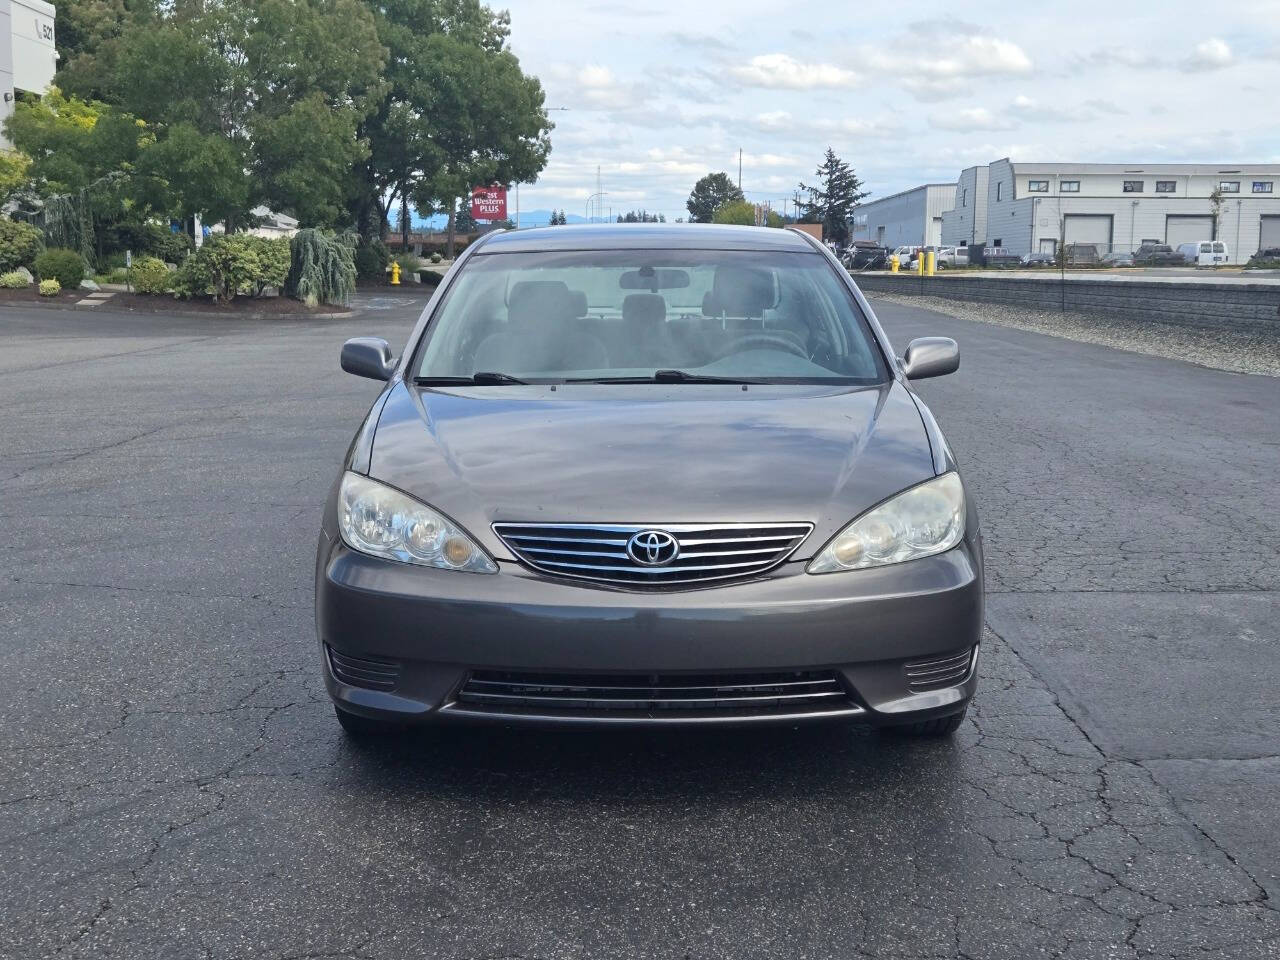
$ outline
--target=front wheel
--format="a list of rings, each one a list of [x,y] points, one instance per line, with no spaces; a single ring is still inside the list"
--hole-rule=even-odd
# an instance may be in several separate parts
[[[347,735],[355,739],[368,740],[393,736],[405,730],[403,725],[392,722],[374,719],[349,712],[335,705],[335,713],[340,724]]]
[[[967,711],[963,710],[956,714],[887,728],[887,732],[902,736],[922,738],[941,738],[953,735],[961,727]]]

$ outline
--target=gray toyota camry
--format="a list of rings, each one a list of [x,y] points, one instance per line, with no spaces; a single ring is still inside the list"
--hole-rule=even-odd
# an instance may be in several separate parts
[[[398,359],[381,339],[359,338],[343,345],[342,369],[387,383],[357,432],[325,506],[316,567],[317,628],[326,683],[344,729],[365,737],[420,722],[469,721],[597,725],[789,723],[844,719],[935,737],[956,731],[974,691],[983,608],[982,551],[978,517],[947,442],[910,381],[956,371],[958,347],[945,337],[913,340],[899,358],[849,275],[820,243],[795,230],[696,225],[555,227],[489,234],[467,250],[440,285]]]

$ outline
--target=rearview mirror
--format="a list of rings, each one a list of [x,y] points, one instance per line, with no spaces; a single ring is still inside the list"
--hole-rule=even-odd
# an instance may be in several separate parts
[[[655,268],[648,265],[637,270],[624,272],[619,279],[620,289],[643,290],[654,292],[660,289],[668,289],[687,288],[690,284],[690,277],[687,271],[675,269]]]
[[[395,369],[396,362],[391,353],[388,343],[381,338],[367,337],[360,337],[347,340],[342,347],[340,362],[343,370],[354,375],[384,381],[389,380]]]
[[[951,338],[937,337],[927,337],[911,340],[902,358],[902,368],[904,375],[909,379],[923,379],[945,375],[955,372],[959,367],[959,354],[957,342]]]

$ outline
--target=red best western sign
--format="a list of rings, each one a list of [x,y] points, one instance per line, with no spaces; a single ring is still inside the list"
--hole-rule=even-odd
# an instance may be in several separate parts
[[[488,221],[505,220],[507,216],[507,205],[506,188],[502,186],[474,187],[471,198],[471,214],[474,219]]]

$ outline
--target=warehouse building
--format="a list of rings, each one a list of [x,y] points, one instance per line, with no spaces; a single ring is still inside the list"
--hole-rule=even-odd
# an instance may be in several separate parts
[[[44,93],[52,82],[57,61],[54,38],[55,11],[53,5],[42,0],[0,0],[0,125],[13,113],[15,90],[21,90]],[[0,149],[11,146],[0,129]]]
[[[942,242],[943,213],[954,205],[956,184],[928,184],[855,206],[852,213],[851,236],[852,240],[871,240],[891,249],[903,245],[937,245]]]
[[[1280,164],[1101,164],[1019,163],[1006,158],[987,165],[985,191],[978,188],[981,177],[973,167],[963,172],[956,186],[957,205],[942,214],[942,243],[957,245],[976,243],[1004,247],[1019,255],[1035,251],[1054,254],[1062,243],[1094,244],[1100,251],[1132,251],[1144,243],[1166,243],[1176,248],[1181,243],[1217,239],[1227,242],[1231,263],[1242,263],[1261,248],[1280,247]],[[976,212],[966,213],[970,196],[974,204],[985,208],[985,223],[980,230]],[[1220,199],[1215,212],[1212,196],[1216,191]]]
[[[942,213],[941,243],[951,246],[965,246],[985,240],[987,220],[987,193],[989,170],[987,164],[963,169],[955,188],[954,207]]]

